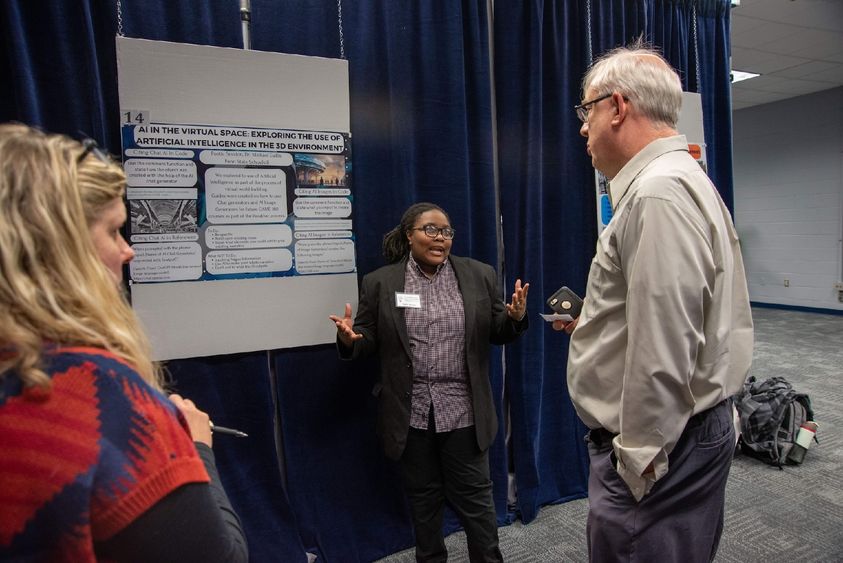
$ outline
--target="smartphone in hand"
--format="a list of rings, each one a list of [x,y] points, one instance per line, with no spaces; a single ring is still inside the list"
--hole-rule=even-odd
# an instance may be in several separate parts
[[[548,307],[556,313],[563,315],[570,315],[571,319],[576,319],[580,315],[583,303],[583,300],[572,290],[564,285],[551,295],[546,302]]]

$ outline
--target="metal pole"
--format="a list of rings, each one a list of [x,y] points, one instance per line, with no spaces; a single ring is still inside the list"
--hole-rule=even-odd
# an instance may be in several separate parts
[[[251,50],[250,31],[251,16],[250,5],[250,0],[240,0],[240,14],[243,44],[243,50]]]

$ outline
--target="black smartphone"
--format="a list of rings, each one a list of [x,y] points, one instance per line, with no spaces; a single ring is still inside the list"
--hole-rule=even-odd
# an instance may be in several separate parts
[[[583,304],[583,300],[572,290],[564,285],[551,295],[546,302],[550,309],[559,314],[567,314],[576,319],[580,314]]]

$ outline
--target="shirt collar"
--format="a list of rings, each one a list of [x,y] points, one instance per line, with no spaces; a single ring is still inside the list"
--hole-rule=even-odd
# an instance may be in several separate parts
[[[419,265],[415,260],[412,255],[412,253],[408,253],[408,267],[412,268],[419,274],[424,277],[427,277],[425,273],[421,269]],[[447,257],[442,263],[437,266],[436,271],[432,277],[436,277],[449,262]]]
[[[626,163],[614,178],[609,181],[609,189],[613,210],[617,210],[619,203],[626,194],[631,184],[642,170],[655,159],[669,152],[688,150],[687,140],[683,134],[657,139],[651,142]]]

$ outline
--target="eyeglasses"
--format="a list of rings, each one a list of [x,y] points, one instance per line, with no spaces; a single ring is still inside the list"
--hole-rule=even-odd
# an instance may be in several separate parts
[[[432,224],[427,224],[422,227],[410,229],[422,231],[430,238],[436,238],[441,233],[442,237],[447,240],[453,239],[455,235],[455,230],[450,227],[437,227]]]
[[[112,162],[108,154],[101,148],[99,146],[96,140],[87,137],[81,141],[83,148],[82,153],[77,158],[77,164],[81,163],[89,154],[93,154],[100,161],[107,164]]]
[[[575,106],[574,108],[576,112],[577,116],[583,123],[587,123],[588,121],[590,106],[596,103],[612,96],[614,92],[611,92],[580,104]]]

